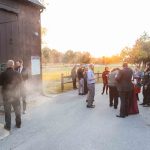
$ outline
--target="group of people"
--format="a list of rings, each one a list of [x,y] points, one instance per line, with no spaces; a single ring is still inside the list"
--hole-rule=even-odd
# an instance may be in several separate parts
[[[143,87],[143,103],[140,104],[146,107],[150,107],[150,63],[148,63],[146,68],[144,72],[141,72],[138,67],[134,71],[130,68],[129,68],[127,63],[123,63],[123,69],[115,68],[110,71],[107,66],[102,74],[103,84],[102,94],[104,94],[106,89],[106,95],[109,89],[109,103],[110,107],[114,105],[114,109],[117,109],[118,105],[118,100],[120,97],[120,113],[117,117],[125,118],[130,114],[135,114],[139,113],[137,101],[139,98],[138,93],[142,92],[141,91],[141,87]],[[23,108],[23,113],[26,114],[26,89],[25,85],[28,78],[28,73],[27,69],[23,65],[23,61],[21,60],[16,61],[16,63],[12,60],[8,60],[6,70],[0,74],[0,85],[2,88],[2,94],[4,107],[5,117],[5,123],[4,127],[7,131],[11,129],[11,108],[12,106],[16,116],[16,127],[19,128],[21,127],[21,106],[20,101],[22,98]],[[78,79],[78,89],[79,95],[83,95],[87,94],[87,98],[86,100],[87,104],[87,108],[92,108],[96,107],[93,105],[95,93],[95,83],[94,66],[92,64],[84,66],[80,65],[79,67],[75,66],[74,67],[71,72],[73,83],[73,89],[77,89],[76,83],[76,79]]]
[[[87,65],[81,65],[77,68],[76,64],[71,71],[71,73],[73,84],[73,89],[77,89],[76,82],[76,78],[78,81],[78,94],[81,95],[86,95],[87,93],[87,98],[86,100],[87,104],[87,108],[93,108],[96,106],[94,105],[93,105],[95,93],[95,83],[94,66],[91,64]]]
[[[0,76],[0,85],[2,88],[1,94],[2,94],[4,108],[5,118],[5,123],[4,128],[7,130],[11,130],[11,108],[13,108],[16,117],[15,122],[16,120],[16,127],[19,128],[21,127],[21,105],[20,101],[22,98],[23,110],[23,114],[27,113],[26,112],[26,86],[25,88],[26,81],[28,78],[28,72],[26,68],[24,68],[22,60],[17,60],[16,63],[12,60],[8,60],[6,70],[1,73]]]
[[[137,101],[139,100],[139,96],[138,95],[141,91],[142,88],[143,90],[143,103],[139,104],[142,105],[145,107],[150,107],[150,63],[147,64],[145,71],[140,71],[139,67],[137,65],[134,71],[130,68],[129,68],[127,63],[123,63],[123,67],[122,69],[118,68],[114,68],[110,72],[108,67],[106,67],[104,72],[102,73],[103,85],[102,93],[100,94],[104,94],[106,88],[106,95],[108,91],[109,88],[109,103],[110,107],[114,106],[114,109],[117,109],[118,105],[118,100],[120,97],[120,114],[116,116],[119,117],[124,118],[126,117],[130,114],[138,114],[139,112],[138,105]]]
[[[122,68],[113,68],[110,72],[108,67],[105,67],[105,69],[102,74],[103,86],[101,94],[103,95],[104,93],[109,94],[109,106],[112,107],[113,105],[114,109],[118,109],[119,97],[120,99],[120,114],[116,115],[118,117],[124,118],[131,114],[138,114],[139,112],[138,105],[137,101],[139,100],[139,95],[138,95],[142,90],[143,96],[143,103],[139,104],[144,106],[145,107],[150,107],[150,63],[147,63],[146,69],[144,71],[140,71],[140,69],[137,65],[135,69],[131,69],[128,65],[128,63],[124,62]],[[73,81],[73,89],[77,89],[76,83],[76,79],[78,79],[78,87],[79,95],[83,95],[87,94],[87,98],[86,100],[88,109],[89,108],[93,108],[96,106],[94,105],[93,105],[95,93],[95,79],[94,74],[93,65],[88,65],[84,66],[80,65],[77,70],[77,66],[74,66],[74,67],[71,72],[72,77]]]
[[[88,65],[82,65],[78,66],[76,65],[72,68],[71,73],[71,75],[73,83],[73,89],[77,89],[76,80],[78,80],[78,86],[79,84],[78,91],[79,93],[77,94],[82,95],[86,95],[88,91],[87,86],[87,77]]]

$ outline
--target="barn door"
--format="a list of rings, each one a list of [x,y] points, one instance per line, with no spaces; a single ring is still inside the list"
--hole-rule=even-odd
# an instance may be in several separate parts
[[[19,33],[18,24],[18,18],[17,14],[16,14],[2,10],[0,10],[0,63],[6,62],[9,59],[14,59],[18,53],[17,44],[18,46],[18,34],[19,36],[18,31]]]

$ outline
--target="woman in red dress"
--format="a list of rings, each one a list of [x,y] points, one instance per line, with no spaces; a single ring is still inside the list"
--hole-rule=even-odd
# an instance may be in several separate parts
[[[137,89],[136,85],[133,84],[133,89],[131,98],[128,104],[128,112],[129,116],[131,114],[138,114],[139,112],[137,100],[137,94],[136,96],[137,92],[141,92],[137,90],[140,90],[138,89]]]

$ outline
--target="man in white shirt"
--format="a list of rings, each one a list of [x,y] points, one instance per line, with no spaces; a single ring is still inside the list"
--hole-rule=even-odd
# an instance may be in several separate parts
[[[93,65],[91,64],[90,63],[89,68],[87,72],[87,85],[88,89],[87,104],[87,108],[93,108],[96,106],[94,105],[93,105],[95,93],[95,78],[94,73],[92,69],[93,69]]]

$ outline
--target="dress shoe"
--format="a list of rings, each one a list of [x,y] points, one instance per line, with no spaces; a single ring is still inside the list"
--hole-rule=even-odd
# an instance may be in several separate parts
[[[5,125],[4,124],[4,129],[7,129],[5,130],[10,131],[10,127],[8,127]]]
[[[140,103],[142,104],[138,104],[141,105],[145,105],[145,103]]]
[[[21,125],[17,125],[14,127],[18,128],[21,128]]]
[[[95,105],[90,105],[92,106],[87,105],[87,108],[95,108]]]
[[[117,107],[114,107],[114,109],[117,109]]]
[[[103,95],[105,93],[103,92],[100,94]]]
[[[150,104],[146,104],[144,105],[142,106],[144,107],[150,107]]]
[[[84,93],[80,94],[83,95],[87,95]]]
[[[112,104],[108,105],[111,107],[114,105]]]
[[[116,117],[125,118],[125,116],[117,115],[116,116]]]

